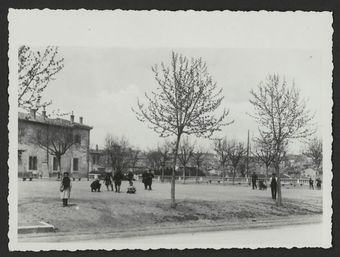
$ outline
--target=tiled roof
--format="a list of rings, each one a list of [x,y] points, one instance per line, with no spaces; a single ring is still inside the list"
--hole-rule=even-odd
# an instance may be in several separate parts
[[[83,124],[78,123],[76,122],[72,122],[69,120],[59,118],[53,119],[49,118],[45,118],[41,115],[36,115],[36,117],[34,118],[28,113],[19,112],[18,114],[18,118],[19,120],[32,122],[44,124],[48,124],[58,126],[68,126],[77,128],[81,128],[89,130],[91,130],[93,127]]]

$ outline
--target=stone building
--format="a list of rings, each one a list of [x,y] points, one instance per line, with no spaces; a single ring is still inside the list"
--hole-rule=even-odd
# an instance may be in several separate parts
[[[79,117],[79,122],[75,122],[73,113],[68,120],[59,118],[55,119],[48,118],[44,110],[41,115],[37,115],[36,110],[31,110],[30,113],[18,113],[18,173],[19,177],[26,176],[24,177],[33,176],[52,177],[58,175],[59,171],[64,172],[66,171],[75,177],[87,177],[89,172],[89,154],[90,132],[93,127],[83,124],[83,118]],[[60,170],[57,156],[53,155],[53,148],[57,147],[61,147],[72,142],[67,148],[64,154],[61,155],[60,162]],[[66,135],[62,135],[62,131],[68,131]],[[67,139],[62,142],[63,137]]]

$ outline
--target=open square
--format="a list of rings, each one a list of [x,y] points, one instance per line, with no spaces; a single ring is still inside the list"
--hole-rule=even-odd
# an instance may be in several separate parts
[[[62,208],[58,193],[59,181],[42,181],[36,180],[31,182],[19,181],[19,224],[28,224],[34,222],[43,221],[55,226],[57,232],[50,234],[41,234],[34,237],[22,236],[21,240],[40,240],[39,237],[44,237],[49,242],[48,237],[53,241],[80,240],[77,236],[86,234],[88,238],[102,238],[106,234],[112,237],[139,236],[153,234],[175,233],[193,230],[200,231],[205,230],[238,229],[254,227],[279,226],[321,222],[322,208],[322,191],[303,188],[296,189],[292,188],[284,189],[285,203],[284,207],[276,207],[270,196],[270,190],[252,190],[250,186],[237,186],[216,184],[176,184],[176,189],[178,193],[178,204],[176,209],[171,209],[169,196],[170,188],[170,183],[154,182],[152,191],[144,190],[144,186],[139,182],[135,183],[137,190],[136,194],[126,194],[128,183],[123,181],[121,194],[107,190],[103,186],[101,192],[90,192],[90,181],[74,181],[71,193],[70,206]]]

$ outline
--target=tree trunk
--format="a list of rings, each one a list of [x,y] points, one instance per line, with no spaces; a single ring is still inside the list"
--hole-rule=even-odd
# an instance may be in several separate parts
[[[280,173],[279,166],[278,166],[276,167],[275,167],[277,178],[277,198],[276,205],[278,206],[282,206],[282,200],[281,185]]]
[[[237,169],[233,168],[233,180],[232,184],[234,185],[235,181],[235,174],[236,176],[235,171]]]
[[[198,183],[198,177],[199,165],[197,166],[196,175],[196,183]]]
[[[61,168],[61,156],[57,156],[58,166],[59,170],[59,174],[58,178],[61,178],[62,173]]]
[[[162,167],[161,178],[161,182],[164,183],[164,167]]]
[[[175,153],[174,157],[173,166],[171,182],[171,208],[176,208],[175,195],[175,186],[176,166],[178,151],[179,144],[181,135],[179,134],[177,137],[176,145],[175,149]]]
[[[186,176],[185,171],[186,171],[186,167],[184,165],[183,170],[183,184],[185,184],[185,180]]]

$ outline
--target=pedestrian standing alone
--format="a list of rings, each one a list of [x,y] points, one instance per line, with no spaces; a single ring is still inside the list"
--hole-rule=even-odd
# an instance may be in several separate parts
[[[104,180],[105,180],[105,184],[107,188],[107,191],[109,191],[109,186],[111,189],[112,192],[113,190],[113,185],[111,179],[111,173],[106,173]]]
[[[115,192],[121,193],[120,192],[121,183],[122,181],[124,176],[123,176],[122,172],[118,171],[114,174],[113,178],[115,185]]]
[[[147,182],[148,172],[146,171],[144,171],[142,175],[142,182],[144,185],[145,190],[147,190]]]
[[[60,191],[61,197],[63,204],[64,208],[66,206],[68,206],[68,199],[70,198],[71,188],[72,186],[71,181],[69,177],[69,173],[68,172],[64,172],[60,187]]]
[[[275,173],[273,173],[272,176],[270,184],[272,197],[273,200],[276,200],[277,186],[277,182]]]
[[[257,176],[255,172],[253,172],[252,177],[252,187],[253,191],[255,189],[257,189],[257,183],[256,185],[257,181]]]
[[[150,169],[147,173],[146,180],[146,186],[150,187],[148,189],[149,191],[153,189],[151,187],[152,185],[152,180],[154,177],[154,176],[151,171]]]

